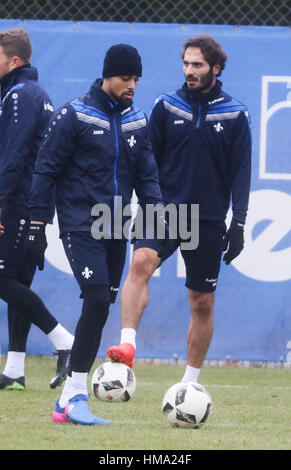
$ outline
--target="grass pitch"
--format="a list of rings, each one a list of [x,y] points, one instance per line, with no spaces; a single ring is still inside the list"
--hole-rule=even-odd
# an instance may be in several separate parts
[[[137,380],[137,390],[131,400],[125,403],[104,403],[97,401],[91,393],[90,406],[93,413],[102,418],[111,420],[112,426],[78,426],[71,424],[54,424],[51,420],[51,414],[56,400],[60,395],[60,388],[52,391],[49,387],[49,382],[55,371],[55,360],[45,357],[31,356],[26,358],[26,392],[0,390],[0,450],[191,450],[286,450],[291,448],[291,410],[290,403],[291,381],[291,371],[286,369],[244,369],[225,367],[206,367],[202,369],[199,380],[211,394],[213,402],[212,413],[204,426],[197,430],[172,428],[165,419],[161,411],[161,405],[164,394],[169,387],[180,380],[184,371],[184,366],[170,365],[136,364],[134,370]],[[90,377],[100,361],[96,361]]]

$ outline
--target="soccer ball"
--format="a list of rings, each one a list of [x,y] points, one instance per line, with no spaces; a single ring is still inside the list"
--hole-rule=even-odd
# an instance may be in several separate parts
[[[195,382],[182,383],[177,383],[169,388],[164,397],[162,405],[162,410],[169,424],[175,427],[188,428],[199,428],[205,423],[211,411],[212,401],[210,395],[203,386]]]
[[[133,370],[124,364],[120,363],[105,362],[96,369],[92,377],[92,389],[95,396],[101,401],[114,402],[124,402],[129,400],[135,392],[136,386],[136,379]]]

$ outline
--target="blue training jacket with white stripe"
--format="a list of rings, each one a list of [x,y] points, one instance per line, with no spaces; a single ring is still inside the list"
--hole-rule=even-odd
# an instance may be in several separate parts
[[[221,90],[221,83],[218,79],[213,89],[208,94],[188,92],[187,82],[176,92],[165,93],[159,96],[155,101],[150,118],[151,139],[159,171],[161,189],[165,203],[183,204],[199,204],[200,219],[224,221],[232,198],[233,217],[244,224],[248,207],[251,172],[251,141],[250,118],[247,108],[239,102]]]
[[[53,107],[49,96],[38,83],[38,73],[36,68],[29,65],[24,65],[14,69],[0,79],[1,98],[0,107],[0,208],[24,216],[29,216],[29,203],[33,170],[40,143],[44,136],[48,124],[53,112]],[[54,211],[52,204],[49,211],[51,219]]]
[[[123,208],[130,203],[134,188],[142,205],[147,204],[162,203],[157,167],[149,137],[149,127],[145,113],[134,106],[122,107],[117,103],[112,102],[108,94],[102,90],[102,79],[97,79],[87,94],[66,104],[57,110],[53,116],[38,155],[33,180],[30,210],[31,220],[49,222],[48,213],[53,188],[56,187],[56,205],[60,232],[90,231],[95,220],[91,213],[93,206],[97,204],[106,204],[114,215],[116,196],[122,196]]]

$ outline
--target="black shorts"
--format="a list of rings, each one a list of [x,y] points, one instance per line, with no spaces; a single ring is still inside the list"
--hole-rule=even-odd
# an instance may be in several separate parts
[[[12,277],[27,285],[31,283],[33,279],[36,267],[37,266],[31,264],[25,256],[25,245],[27,236],[29,229],[29,220],[25,217],[3,210],[1,214],[1,222],[4,227],[5,232],[0,238],[0,277]]]
[[[96,240],[92,237],[91,232],[72,232],[66,233],[61,236],[66,255],[69,262],[75,278],[80,286],[81,290],[88,285],[108,285],[109,288],[110,302],[114,303],[118,293],[126,257],[126,240],[105,240],[107,239]]]
[[[226,226],[224,222],[216,221],[202,221],[199,222],[199,243],[197,248],[192,250],[180,250],[185,263],[186,273],[186,288],[200,292],[215,292],[221,263],[222,247],[222,240],[226,230]],[[134,244],[134,250],[145,247],[154,249],[158,254],[161,259],[161,263],[171,256],[181,245],[182,241],[179,237],[177,239],[159,240],[148,240],[144,239],[136,240]]]

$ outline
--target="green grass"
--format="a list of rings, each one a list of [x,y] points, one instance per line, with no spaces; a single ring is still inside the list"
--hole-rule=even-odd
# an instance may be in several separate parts
[[[207,388],[213,398],[213,408],[211,416],[205,425],[197,430],[172,428],[166,421],[161,411],[161,405],[164,394],[171,385],[180,381],[185,367],[173,365],[135,364],[134,369],[137,380],[137,391],[128,403],[100,403],[91,395],[90,408],[98,417],[112,420],[112,426],[104,427],[84,427],[71,424],[54,424],[51,420],[51,414],[56,400],[60,394],[60,388],[52,391],[48,386],[50,378],[54,375],[55,361],[50,358],[30,356],[26,361],[26,380],[27,388],[26,392],[12,391],[0,391],[0,449],[69,450],[163,450],[223,450],[250,450],[291,449],[291,409],[290,404],[291,380],[291,371],[286,369],[245,369],[222,367],[204,367],[198,380]]]

